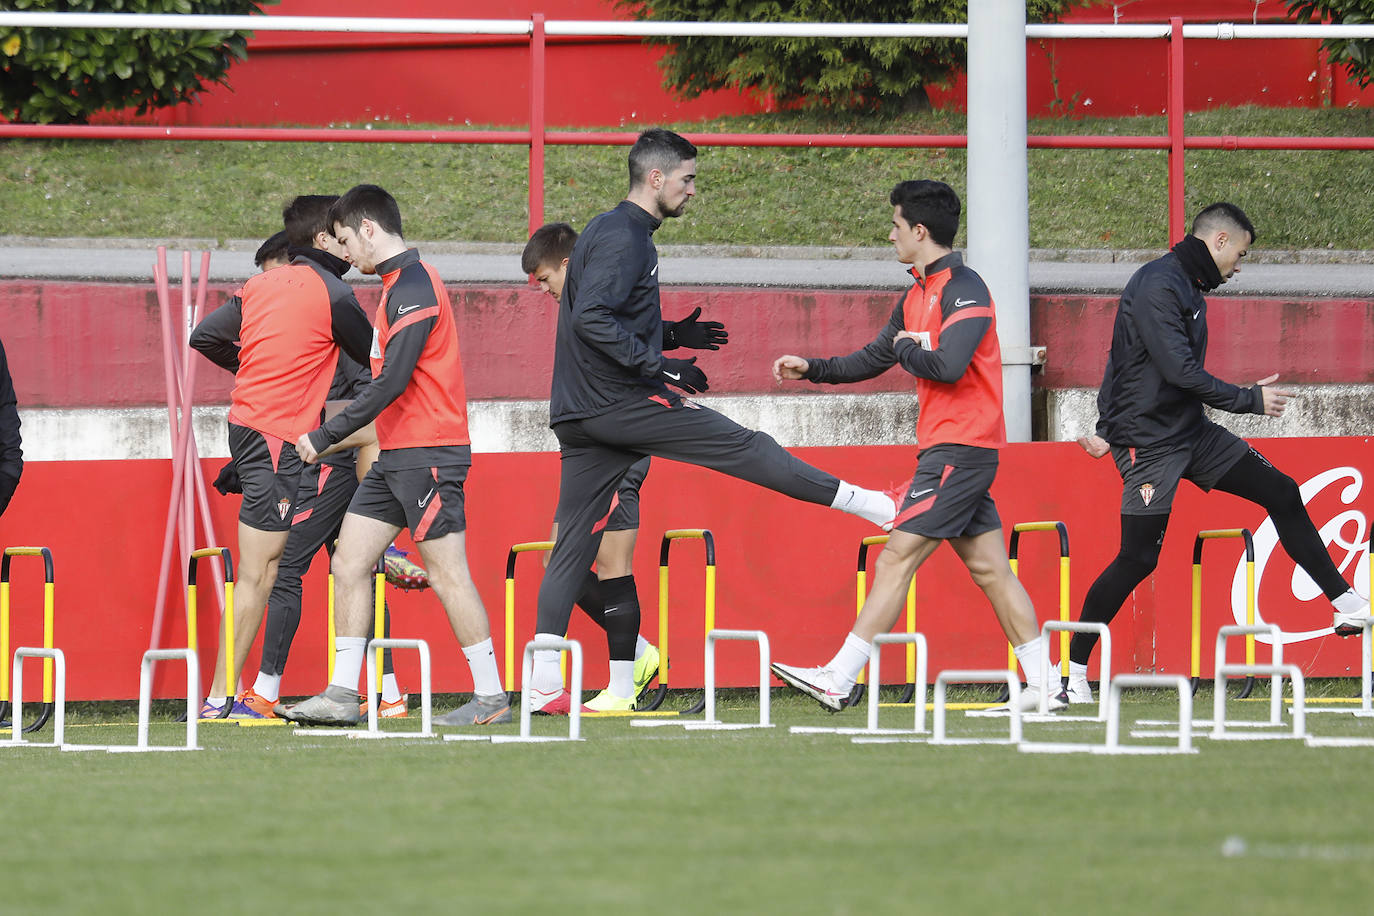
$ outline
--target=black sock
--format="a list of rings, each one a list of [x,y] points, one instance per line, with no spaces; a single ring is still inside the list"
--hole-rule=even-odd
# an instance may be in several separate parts
[[[594,572],[589,569],[586,573],[576,603],[599,628],[606,629],[606,624],[604,617],[606,602],[604,587]]]
[[[601,586],[605,604],[603,623],[607,633],[607,640],[610,659],[614,661],[634,661],[641,615],[634,578],[630,575],[601,581]]]
[[[1118,554],[1094,582],[1085,596],[1080,621],[1109,624],[1134,589],[1155,569],[1169,516],[1163,515],[1121,515],[1121,545]],[[1099,638],[1096,633],[1074,633],[1070,645],[1070,660],[1077,664],[1087,664]]]

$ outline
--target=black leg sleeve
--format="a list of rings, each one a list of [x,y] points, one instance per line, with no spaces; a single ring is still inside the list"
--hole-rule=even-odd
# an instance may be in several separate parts
[[[1093,583],[1085,597],[1079,620],[1109,624],[1131,593],[1156,567],[1169,516],[1165,514],[1153,515],[1121,515],[1121,545],[1117,556]],[[1070,660],[1079,664],[1087,664],[1098,639],[1096,633],[1074,633],[1070,646]]]
[[[1222,477],[1215,488],[1261,505],[1273,520],[1280,543],[1288,554],[1313,580],[1330,600],[1335,598],[1350,588],[1333,562],[1303,504],[1299,488],[1292,478],[1275,468],[1253,448]]]
[[[640,624],[641,612],[633,575],[606,580],[602,585],[605,602],[604,619],[610,660],[633,661]]]
[[[606,600],[602,585],[596,574],[589,569],[585,576],[582,589],[577,599],[576,603],[597,626],[605,630],[607,626],[605,619]]]

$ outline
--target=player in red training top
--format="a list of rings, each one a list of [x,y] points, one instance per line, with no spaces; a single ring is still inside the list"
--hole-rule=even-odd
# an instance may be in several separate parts
[[[1032,602],[1009,566],[999,516],[989,492],[998,467],[998,450],[1005,445],[1002,394],[1002,371],[993,300],[984,282],[952,249],[961,208],[957,195],[946,183],[926,180],[900,182],[889,195],[893,208],[891,239],[900,262],[912,265],[913,284],[874,341],[848,356],[823,359],[784,355],[773,364],[774,379],[838,383],[869,379],[897,364],[915,377],[920,408],[917,423],[918,467],[901,503],[892,534],[876,563],[873,587],[854,627],[835,657],[823,668],[805,668],[773,664],[773,673],[834,711],[842,708],[870,655],[874,636],[889,631],[898,618],[912,575],[943,541],[948,541],[988,599],[1020,663],[1030,688],[1021,694],[1021,710],[1038,709],[1042,687],[1044,644]],[[1047,707],[1053,710],[1067,706],[1062,687],[1055,681]]]
[[[329,220],[350,261],[362,271],[382,276],[384,292],[376,314],[370,361],[374,380],[350,405],[319,428],[298,437],[297,452],[305,462],[317,461],[362,426],[374,421],[381,453],[359,486],[345,515],[332,565],[336,586],[337,641],[334,675],[325,691],[292,707],[276,706],[275,713],[304,724],[356,724],[360,717],[355,687],[363,661],[371,603],[371,569],[402,527],[409,528],[429,572],[430,585],[443,605],[473,673],[475,696],[468,704],[434,720],[438,725],[483,725],[511,721],[508,699],[501,686],[486,613],[468,569],[465,545],[464,483],[471,464],[465,392],[456,324],[446,291],[435,271],[404,243],[399,206],[389,193],[374,185],[358,185],[342,196],[330,210]]]

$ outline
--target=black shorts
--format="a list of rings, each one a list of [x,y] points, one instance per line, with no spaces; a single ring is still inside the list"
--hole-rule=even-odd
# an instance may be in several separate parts
[[[635,531],[640,527],[640,490],[646,478],[650,466],[651,458],[646,456],[632,465],[625,473],[618,486],[612,510],[603,531]]]
[[[243,498],[239,515],[240,522],[257,530],[279,532],[287,531],[291,527],[299,484],[305,466],[295,450],[295,445],[246,427],[229,423],[229,442],[231,455],[243,488]]]
[[[899,508],[895,529],[929,538],[944,540],[960,537],[972,537],[1001,528],[1000,517],[989,491],[997,472],[997,465],[968,467],[946,463],[947,456],[936,452],[921,455],[916,471]]]
[[[374,463],[360,484],[349,505],[348,512],[375,519],[397,527],[409,528],[415,541],[419,542],[465,531],[464,483],[470,468],[466,465],[448,465],[425,468],[382,470],[381,461]]]
[[[337,538],[342,520],[358,487],[354,465],[320,464],[308,465],[303,473],[298,491],[295,513],[287,543],[280,561],[281,568],[307,570],[321,546],[332,552],[333,543]]]
[[[1250,450],[1247,443],[1227,430],[1204,419],[1198,433],[1185,442],[1137,448],[1112,447],[1112,455],[1123,481],[1121,511],[1123,515],[1169,515],[1180,479],[1187,479],[1204,491],[1209,491]]]

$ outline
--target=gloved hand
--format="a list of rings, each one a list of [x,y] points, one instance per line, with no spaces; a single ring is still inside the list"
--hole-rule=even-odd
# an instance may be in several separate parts
[[[658,375],[659,379],[690,394],[706,391],[709,387],[707,377],[703,370],[695,365],[696,357],[688,359],[663,358],[662,367]]]
[[[212,485],[223,495],[239,494],[243,492],[241,481],[235,467],[235,463],[231,459],[220,471]]]
[[[702,310],[699,306],[681,321],[664,323],[663,349],[671,349],[681,347],[695,349],[716,350],[728,343],[728,333],[721,322],[697,320]]]

